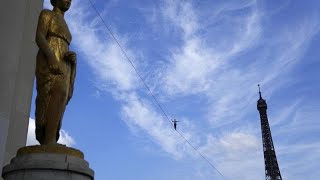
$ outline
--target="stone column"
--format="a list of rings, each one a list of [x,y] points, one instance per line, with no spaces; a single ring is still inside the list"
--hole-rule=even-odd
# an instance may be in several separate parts
[[[1,1],[0,10],[0,21],[1,25],[0,32],[0,99],[0,172],[1,175],[2,166],[9,163],[10,159],[14,157],[19,148],[25,146],[26,142],[31,101],[33,86],[37,47],[35,43],[35,35],[38,17],[43,5],[43,0],[6,0]]]

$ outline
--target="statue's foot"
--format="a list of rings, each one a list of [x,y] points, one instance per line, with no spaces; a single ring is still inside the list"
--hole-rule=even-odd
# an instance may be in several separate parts
[[[45,142],[42,144],[40,145],[53,146],[62,146],[66,147],[66,145],[58,143],[55,141],[48,141],[50,142]]]
[[[53,146],[58,145],[58,143],[54,141],[48,141],[50,142],[45,142],[42,144],[40,145]]]

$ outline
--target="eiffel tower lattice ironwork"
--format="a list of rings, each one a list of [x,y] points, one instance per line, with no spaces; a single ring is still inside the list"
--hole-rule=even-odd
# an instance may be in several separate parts
[[[259,112],[261,121],[261,127],[262,135],[263,147],[265,166],[265,172],[266,180],[282,180],[282,179],[279,167],[276,156],[275,149],[273,143],[272,137],[267,115],[267,105],[266,101],[262,98],[260,89],[260,85],[258,85],[259,87],[259,94],[260,96],[258,101],[257,102],[257,108]]]

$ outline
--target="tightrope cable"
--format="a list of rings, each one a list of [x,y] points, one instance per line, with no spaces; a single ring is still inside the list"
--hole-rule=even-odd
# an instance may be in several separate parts
[[[167,114],[164,110],[161,105],[144,80],[141,75],[136,68],[133,63],[128,56],[124,49],[119,42],[112,31],[107,24],[91,0],[88,0],[99,17],[103,24],[106,28],[113,39],[121,50],[125,57],[132,67],[152,97],[161,111],[165,117],[170,123],[172,125],[173,125],[172,122]],[[227,179],[205,156],[192,145],[190,141],[186,138],[177,130],[176,131],[194,150],[194,151],[198,153],[203,160],[204,160],[214,169],[225,179]]]

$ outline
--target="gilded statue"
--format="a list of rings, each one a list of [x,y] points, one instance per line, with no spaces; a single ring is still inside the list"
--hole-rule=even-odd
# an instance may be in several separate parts
[[[51,10],[42,10],[39,17],[36,35],[36,42],[39,48],[36,60],[36,86],[37,90],[35,120],[36,118],[36,138],[41,145],[45,145],[56,144],[59,138],[59,133],[61,126],[63,116],[66,106],[72,97],[74,84],[76,73],[76,54],[68,49],[71,42],[72,37],[64,17],[65,12],[71,7],[71,0],[49,0],[54,8]]]

